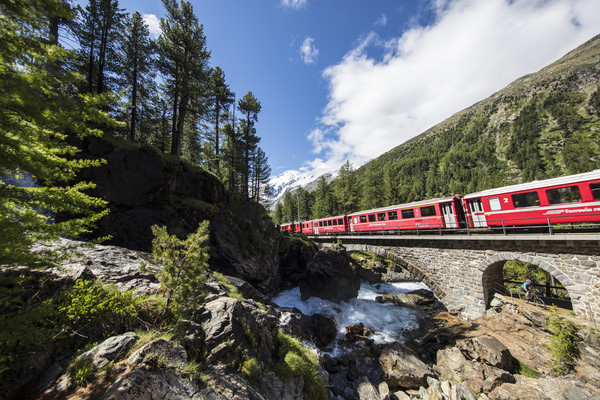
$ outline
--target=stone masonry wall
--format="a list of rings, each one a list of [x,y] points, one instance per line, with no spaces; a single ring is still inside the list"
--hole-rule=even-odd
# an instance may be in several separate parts
[[[348,250],[363,250],[373,252],[397,262],[410,270],[416,278],[427,284],[450,311],[454,311],[469,319],[476,318],[484,313],[490,296],[497,284],[502,285],[502,266],[506,260],[519,260],[536,265],[557,278],[566,288],[571,298],[574,312],[579,316],[590,319],[591,315],[600,323],[600,252],[593,247],[558,245],[545,246],[541,252],[539,246],[516,245],[511,251],[506,244],[485,249],[481,248],[456,248],[388,246],[344,243]]]

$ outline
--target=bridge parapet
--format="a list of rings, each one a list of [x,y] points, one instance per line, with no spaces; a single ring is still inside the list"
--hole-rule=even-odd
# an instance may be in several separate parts
[[[323,243],[341,241],[348,250],[363,250],[372,252],[393,260],[408,269],[416,279],[426,283],[450,311],[454,311],[469,319],[477,318],[485,312],[497,285],[503,285],[502,268],[507,260],[518,260],[536,265],[558,279],[565,287],[571,298],[574,311],[578,316],[600,322],[600,235],[541,235],[495,236],[490,235],[453,237],[439,236],[352,236],[314,237],[315,241]]]

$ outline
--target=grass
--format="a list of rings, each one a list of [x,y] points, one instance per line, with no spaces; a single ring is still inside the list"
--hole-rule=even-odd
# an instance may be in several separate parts
[[[528,377],[535,378],[539,378],[540,375],[538,370],[530,366],[515,358],[513,358],[513,363],[515,374],[523,375]]]
[[[280,328],[276,336],[278,348],[278,354],[284,361],[275,366],[274,370],[281,378],[286,379],[296,376],[300,376],[304,379],[303,394],[305,399],[310,400],[328,400],[328,395],[325,385],[319,371],[318,355],[311,349],[303,344],[297,339],[285,333]]]
[[[227,289],[228,293],[228,297],[230,297],[239,300],[244,300],[244,297],[242,296],[234,285],[230,283],[224,275],[218,272],[213,272],[212,274],[215,279],[223,286]]]

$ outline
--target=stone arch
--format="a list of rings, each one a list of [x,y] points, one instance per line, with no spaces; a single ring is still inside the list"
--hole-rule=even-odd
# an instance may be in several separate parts
[[[408,261],[401,256],[394,252],[394,248],[390,248],[379,246],[374,246],[362,244],[344,244],[347,250],[365,251],[373,253],[385,258],[393,261],[410,272],[411,276],[417,281],[424,283],[437,297],[446,307],[450,298],[446,292],[441,288],[440,284],[425,272],[427,270],[426,266],[419,265],[419,262],[415,261]]]
[[[535,265],[545,271],[559,280],[572,298],[569,288],[574,285],[570,278],[561,271],[554,262],[544,257],[533,257],[529,255],[520,253],[500,252],[479,263],[477,268],[482,274],[481,279],[485,308],[487,309],[494,293],[500,291],[498,286],[503,286],[503,268],[506,261],[512,260],[516,260]]]

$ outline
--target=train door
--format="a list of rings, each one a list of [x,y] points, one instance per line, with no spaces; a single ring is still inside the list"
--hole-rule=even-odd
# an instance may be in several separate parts
[[[467,201],[468,205],[471,215],[473,223],[473,227],[487,227],[487,225],[483,208],[481,198],[476,198],[474,199],[468,199]]]
[[[319,234],[319,221],[314,221],[314,232],[315,234]]]
[[[457,220],[455,215],[453,206],[451,202],[446,202],[448,203],[441,203],[441,206],[446,228],[457,228]]]

